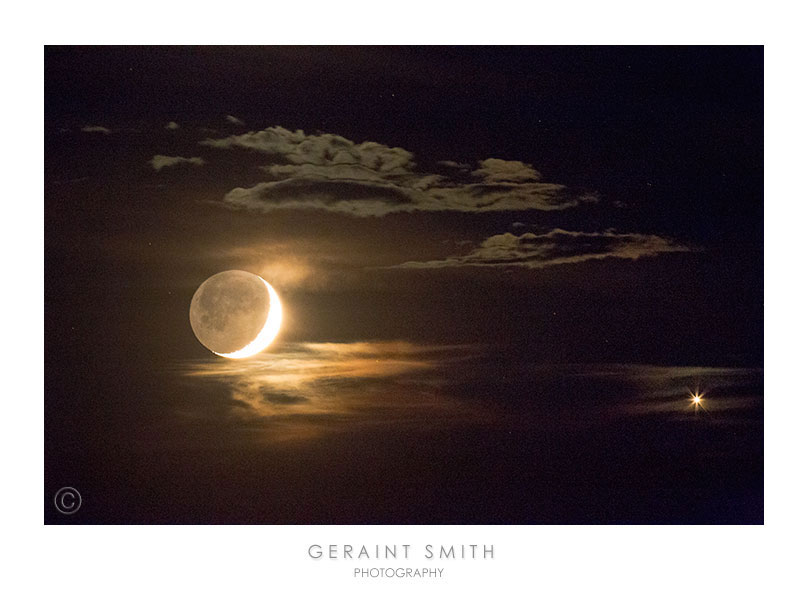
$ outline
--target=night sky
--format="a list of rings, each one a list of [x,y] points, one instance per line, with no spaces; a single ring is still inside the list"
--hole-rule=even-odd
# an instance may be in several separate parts
[[[45,523],[483,524],[762,523],[763,511],[763,49],[754,47],[47,47],[45,51]],[[187,315],[193,293],[208,277],[232,268],[264,277],[282,297],[285,319],[278,339],[256,358],[235,361],[215,356],[196,340]],[[68,484],[82,492],[82,509],[68,518],[52,509],[52,494]],[[694,408],[688,394],[704,392],[703,408]]]

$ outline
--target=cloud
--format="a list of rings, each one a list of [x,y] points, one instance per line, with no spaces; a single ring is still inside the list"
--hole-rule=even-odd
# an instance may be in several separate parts
[[[180,126],[177,122],[172,121],[168,123],[167,123],[164,128],[170,130],[175,130],[180,128]]]
[[[455,161],[451,160],[442,160],[437,162],[437,165],[444,166],[444,167],[461,169],[468,170],[471,168],[470,164],[459,163]]]
[[[81,128],[81,132],[94,133],[101,133],[106,135],[111,134],[112,131],[108,128],[102,126],[92,125],[88,125]]]
[[[245,126],[245,122],[240,119],[232,115],[226,115],[226,120],[231,123],[238,126]]]
[[[407,169],[413,166],[413,154],[401,148],[393,148],[376,142],[365,142],[357,144],[350,140],[335,134],[306,135],[302,130],[292,131],[276,125],[260,131],[231,136],[220,139],[206,139],[200,144],[221,149],[231,149],[235,148],[248,149],[271,155],[279,156],[293,164],[309,164],[323,166],[346,164],[361,166],[370,170],[389,173],[398,168]]]
[[[354,423],[369,420],[395,426],[415,419],[418,424],[471,413],[472,408],[458,408],[456,401],[444,396],[437,396],[435,389],[441,382],[444,367],[475,354],[476,348],[464,346],[436,346],[418,345],[405,342],[355,342],[351,343],[288,343],[248,360],[187,361],[180,366],[180,373],[185,377],[213,381],[224,385],[229,391],[229,403],[235,416],[252,420],[285,421],[285,425],[295,425],[295,433],[305,436],[313,434],[318,430],[311,428],[311,420],[318,421],[317,426],[328,419],[340,424],[346,421]],[[390,383],[395,388],[395,392],[378,393],[378,387],[388,388]]]
[[[514,267],[537,268],[609,258],[629,259],[633,260],[670,252],[686,252],[692,250],[660,236],[634,233],[617,233],[613,231],[597,232],[576,232],[558,229],[542,234],[525,233],[521,235],[515,235],[509,232],[492,236],[483,241],[479,246],[467,254],[429,261],[409,261],[390,268],[420,269],[460,267]]]
[[[497,211],[560,210],[599,200],[592,194],[573,194],[564,185],[542,182],[539,173],[528,163],[493,158],[480,161],[478,170],[469,173],[453,161],[441,164],[460,168],[449,176],[420,170],[412,153],[404,149],[370,141],[357,143],[335,134],[305,134],[303,130],[292,131],[276,126],[260,131],[201,141],[202,145],[219,149],[246,149],[271,156],[277,161],[262,168],[273,179],[247,188],[235,188],[224,196],[226,206],[266,212],[282,209],[322,210],[361,217],[382,216],[393,213],[427,211],[489,212]]]
[[[710,420],[710,424],[735,424],[743,418],[741,411],[748,411],[762,407],[763,380],[761,368],[666,366],[610,363],[606,366],[594,365],[586,367],[584,375],[593,382],[597,379],[628,379],[637,394],[637,398],[621,405],[622,411],[633,416],[652,415],[669,415],[682,420],[690,419],[694,407],[688,398],[695,389],[704,394],[707,411],[712,414],[720,413],[720,418]],[[707,380],[707,387],[702,386],[702,380]]]
[[[494,158],[490,158],[479,162],[480,167],[471,174],[482,178],[487,182],[493,183],[500,182],[519,182],[536,181],[540,179],[540,173],[535,170],[531,165],[518,161],[510,161]]]
[[[178,156],[155,155],[148,163],[151,164],[154,169],[158,171],[164,168],[185,164],[192,164],[198,166],[204,165],[206,161],[199,157],[193,157],[189,158]]]
[[[345,343],[285,343],[247,360],[202,359],[177,362],[176,372],[194,386],[195,391],[176,392],[178,411],[189,420],[209,419],[217,425],[242,422],[251,430],[263,427],[262,441],[308,438],[327,432],[348,430],[352,433],[364,425],[401,429],[409,425],[421,429],[471,423],[505,424],[507,429],[553,427],[563,414],[557,410],[556,396],[562,395],[573,414],[562,419],[565,429],[602,425],[602,421],[661,415],[671,419],[691,416],[687,393],[705,378],[709,381],[705,393],[709,408],[725,417],[725,422],[735,422],[762,405],[762,369],[680,367],[628,364],[561,364],[536,362],[526,353],[503,359],[499,348],[479,345],[427,345],[405,342],[374,341]],[[201,391],[215,390],[205,401],[198,399]]]

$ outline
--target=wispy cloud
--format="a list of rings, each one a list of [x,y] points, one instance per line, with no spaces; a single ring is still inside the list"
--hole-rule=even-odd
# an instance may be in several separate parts
[[[694,410],[689,397],[695,391],[704,396],[703,409],[712,415],[721,415],[708,420],[712,423],[734,424],[743,420],[742,411],[761,408],[763,398],[763,370],[759,368],[680,366],[675,367],[629,364],[609,364],[605,365],[590,365],[575,374],[591,380],[628,380],[635,389],[635,399],[620,403],[622,411],[630,415],[669,415],[675,418],[690,418]]]
[[[492,158],[479,161],[477,169],[472,171],[457,162],[445,161],[440,164],[450,169],[450,174],[439,174],[420,169],[412,153],[404,149],[370,141],[357,143],[335,134],[308,134],[276,126],[260,131],[201,141],[202,145],[219,149],[244,149],[271,156],[275,161],[262,169],[272,179],[247,188],[235,188],[222,199],[227,206],[269,212],[280,209],[322,210],[361,217],[382,216],[394,213],[422,211],[494,212],[498,211],[561,210],[597,201],[596,195],[571,192],[565,185],[541,181],[541,173],[525,162]]]
[[[328,432],[355,430],[363,427],[404,429],[409,424],[420,430],[478,423],[506,424],[507,428],[545,427],[560,419],[573,428],[600,425],[606,420],[647,416],[674,419],[693,416],[687,392],[696,388],[704,391],[712,414],[720,413],[725,424],[738,422],[761,403],[761,370],[705,367],[672,367],[635,364],[539,364],[527,357],[502,359],[496,347],[475,345],[447,346],[378,341],[346,343],[286,343],[246,361],[211,358],[179,363],[177,372],[196,388],[204,388],[205,401],[192,391],[177,406],[179,416],[195,421],[214,419],[216,424],[239,425],[260,433],[263,441],[310,438]],[[556,396],[564,396],[564,408],[558,408]]]
[[[81,132],[94,133],[99,133],[107,135],[111,134],[112,130],[104,126],[92,125],[88,125],[81,128]]]
[[[469,164],[461,163],[451,160],[442,160],[437,162],[437,166],[438,165],[450,168],[455,168],[465,170],[469,170],[472,166]]]
[[[187,362],[181,365],[180,372],[186,377],[218,382],[228,388],[230,413],[234,418],[269,423],[281,423],[285,429],[293,429],[297,438],[318,433],[322,428],[349,421],[351,425],[376,424],[404,425],[415,421],[422,424],[450,419],[466,421],[475,411],[469,406],[436,392],[433,381],[441,366],[474,353],[468,347],[426,346],[402,342],[358,342],[354,343],[304,343],[286,344],[275,350],[248,360],[219,359]],[[394,392],[378,391],[379,387],[394,388]]]
[[[206,162],[202,158],[196,157],[186,158],[188,157],[175,156],[155,155],[148,163],[157,171],[167,167],[171,167],[185,164],[189,164],[197,166],[203,166]]]
[[[227,114],[229,115],[226,115],[226,120],[231,123],[238,126],[245,126],[245,122],[238,118],[232,115]]]
[[[430,261],[411,261],[390,267],[417,269],[461,267],[516,267],[537,268],[609,258],[636,259],[672,252],[686,252],[692,249],[660,236],[634,233],[618,233],[613,231],[597,232],[578,232],[555,229],[544,234],[527,233],[516,235],[508,232],[489,237],[468,253]]]
[[[170,130],[176,130],[180,128],[180,125],[176,122],[172,121],[168,123],[167,123],[164,128]]]

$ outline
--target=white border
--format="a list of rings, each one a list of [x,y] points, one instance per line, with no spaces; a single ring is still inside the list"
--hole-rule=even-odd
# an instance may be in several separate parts
[[[785,1],[760,3],[683,1],[661,6],[644,2],[564,2],[552,6],[499,2],[488,4],[413,2],[393,5],[374,2],[305,4],[298,7],[238,2],[213,5],[145,1],[130,5],[93,2],[15,4],[6,11],[2,59],[4,78],[3,104],[7,133],[3,151],[7,186],[3,241],[5,274],[3,312],[11,331],[2,350],[7,387],[3,440],[4,476],[3,509],[10,524],[4,525],[4,560],[10,594],[105,595],[269,594],[290,589],[299,594],[365,593],[484,594],[503,592],[584,595],[603,592],[630,595],[782,595],[801,585],[800,533],[803,529],[802,448],[803,401],[800,388],[803,323],[801,270],[802,212],[801,186],[803,125],[802,22]],[[765,44],[765,170],[766,524],[762,527],[43,527],[42,523],[42,238],[42,43],[172,43],[382,43],[563,44],[584,43]],[[445,584],[405,584],[380,581],[357,583],[342,575],[341,562],[309,562],[303,552],[309,542],[400,543],[459,543],[463,540],[496,544],[496,560],[449,571]]]

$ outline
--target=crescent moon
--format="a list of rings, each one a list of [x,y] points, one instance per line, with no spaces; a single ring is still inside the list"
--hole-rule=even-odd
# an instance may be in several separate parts
[[[227,353],[220,353],[213,351],[216,355],[228,358],[239,359],[250,357],[264,350],[271,344],[278,334],[282,323],[282,305],[278,295],[271,285],[266,282],[263,278],[260,278],[265,285],[270,298],[270,307],[267,314],[266,321],[263,327],[256,337],[249,343],[241,349]]]

